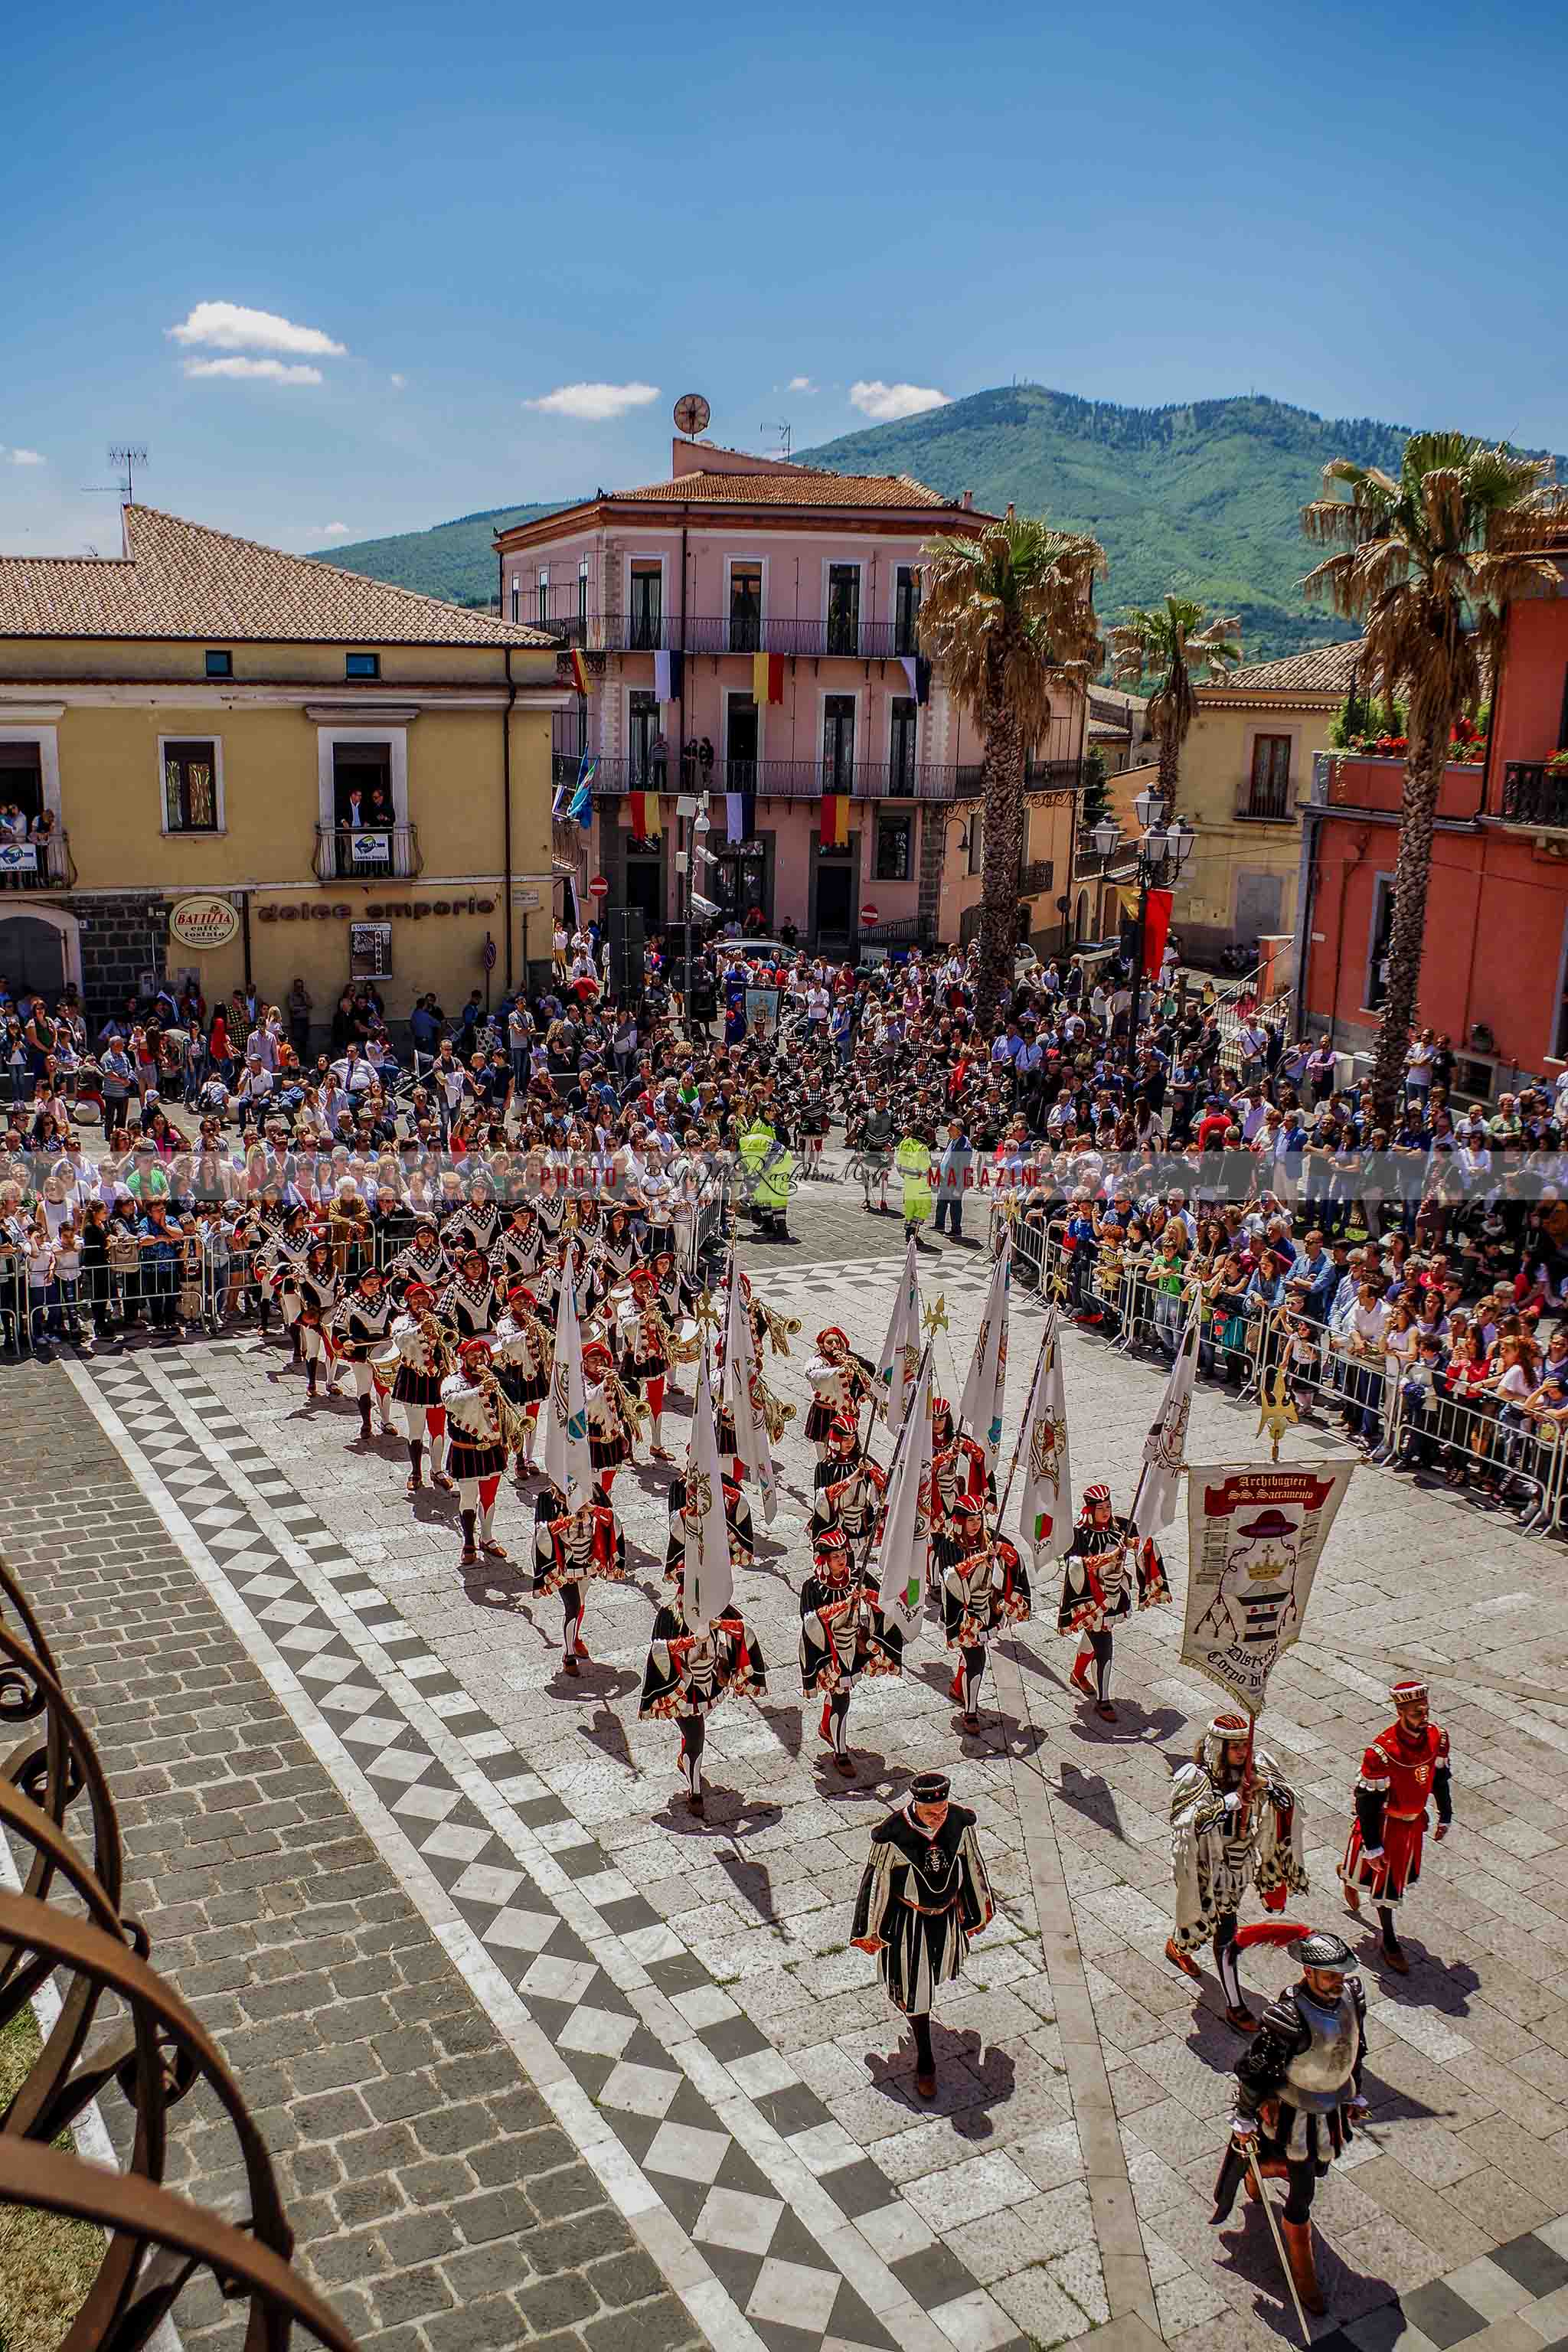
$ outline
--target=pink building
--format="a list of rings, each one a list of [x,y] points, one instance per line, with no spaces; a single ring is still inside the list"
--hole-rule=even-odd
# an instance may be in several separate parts
[[[584,660],[587,690],[556,724],[556,782],[575,781],[584,750],[595,753],[593,831],[557,826],[557,856],[608,881],[607,908],[637,908],[653,929],[684,911],[676,860],[676,793],[703,795],[716,865],[698,871],[697,888],[739,919],[755,907],[769,935],[792,919],[803,940],[829,947],[968,936],[978,915],[982,740],[917,654],[921,551],[932,534],[977,530],[988,518],[905,477],[845,477],[677,438],[668,480],[598,498],[498,536],[502,613],[546,627]],[[1086,720],[1082,698],[1065,695],[1048,740],[1037,746],[1021,888],[1037,944],[1058,935]],[[849,793],[849,842],[825,847],[820,838],[824,791]],[[662,831],[646,838],[625,823],[628,793],[660,791]],[[726,794],[752,793],[754,820],[745,838],[731,837]]]

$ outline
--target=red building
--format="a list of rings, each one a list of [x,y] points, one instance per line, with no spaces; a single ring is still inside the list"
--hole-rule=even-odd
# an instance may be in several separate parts
[[[1527,1075],[1554,1079],[1568,1056],[1568,758],[1555,770],[1552,759],[1568,745],[1568,538],[1552,546],[1562,578],[1556,594],[1516,603],[1509,609],[1486,757],[1476,764],[1451,763],[1443,773],[1427,909],[1418,1019],[1451,1040],[1458,1055],[1457,1089],[1491,1099]],[[1310,800],[1305,804],[1298,946],[1302,1026],[1312,1036],[1331,1029],[1334,1043],[1351,1053],[1372,1047],[1385,983],[1403,774],[1402,761],[1330,753],[1316,758]]]

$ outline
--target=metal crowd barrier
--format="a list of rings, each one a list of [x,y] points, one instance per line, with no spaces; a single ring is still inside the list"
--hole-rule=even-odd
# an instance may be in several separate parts
[[[106,1266],[84,1266],[78,1277],[40,1288],[29,1286],[26,1254],[11,1247],[0,1249],[0,1345],[6,1355],[37,1355],[57,1344],[121,1336],[144,1320],[152,1329],[187,1328],[205,1319],[206,1282],[201,1237],[180,1235],[166,1246],[112,1239]]]
[[[96,2275],[68,2334],[77,2352],[127,2352],[148,2342],[197,2271],[211,2273],[227,2300],[248,2305],[247,2347],[284,2349],[297,2323],[332,2352],[353,2352],[353,2337],[292,2265],[294,2241],[264,2138],[221,2052],[184,2000],[150,1966],[147,1931],[124,1908],[124,1854],[115,1804],[93,1742],[61,1685],[58,1664],[19,1584],[0,1559],[0,1678],[17,1741],[0,1772],[0,1819],[25,1874],[21,1894],[0,1893],[0,2026],[8,2024],[50,1979],[58,1979],[59,2015],[7,2106],[0,2137],[0,2201],[95,2223],[104,2233]],[[198,2087],[213,2094],[233,2136],[244,2188],[223,2216],[163,2185],[173,2111]],[[107,2170],[55,2144],[93,2100],[117,2091],[129,2104],[134,2125],[126,2170]]]

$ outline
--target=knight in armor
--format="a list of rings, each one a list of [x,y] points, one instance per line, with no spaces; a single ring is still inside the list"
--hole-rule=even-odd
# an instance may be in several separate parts
[[[653,1460],[668,1461],[673,1458],[662,1444],[662,1423],[666,1382],[670,1362],[670,1331],[658,1305],[656,1278],[650,1267],[633,1265],[629,1277],[633,1302],[632,1314],[615,1327],[621,1349],[620,1379],[641,1392],[651,1420],[650,1454]]]
[[[422,1456],[426,1437],[430,1446],[431,1484],[450,1492],[452,1483],[442,1467],[447,1420],[441,1402],[442,1370],[447,1360],[443,1339],[433,1318],[435,1293],[423,1283],[411,1282],[405,1292],[403,1311],[392,1323],[390,1335],[399,1353],[391,1397],[402,1411],[411,1465],[405,1490],[411,1497],[422,1488]]]
[[[674,1599],[661,1606],[656,1617],[645,1672],[639,1713],[640,1719],[675,1720],[680,1731],[679,1769],[688,1788],[688,1809],[700,1816],[706,1811],[702,1768],[707,1717],[727,1696],[742,1696],[765,1692],[765,1664],[755,1637],[733,1604],[707,1626],[693,1626],[686,1618],[684,1563],[673,1575]]]
[[[1250,1877],[1268,1908],[1282,1908],[1288,1892],[1305,1895],[1310,1886],[1302,1857],[1301,1808],[1271,1754],[1249,1745],[1249,1724],[1240,1714],[1222,1714],[1212,1720],[1188,1762],[1176,1774],[1170,1792],[1175,1926],[1164,1949],[1169,1961],[1196,1981],[1202,1979],[1192,1953],[1209,1940],[1226,2004],[1226,2020],[1237,2031],[1250,2035],[1258,2023],[1244,1999],[1239,1978],[1239,1951],[1251,1931],[1238,1929],[1238,1913]]]
[[[540,1406],[548,1394],[552,1356],[552,1338],[539,1317],[536,1299],[528,1286],[514,1283],[508,1293],[506,1307],[497,1326],[492,1349],[492,1364],[503,1393],[521,1417],[526,1432],[524,1444],[517,1449],[516,1465],[520,1479],[531,1474]]]
[[[1280,2226],[1292,2281],[1305,2311],[1321,2316],[1326,2308],[1317,2275],[1310,2217],[1317,2183],[1370,2112],[1361,2089],[1365,2058],[1365,1997],[1349,1946],[1333,1932],[1315,1930],[1299,1936],[1289,1949],[1302,1976],[1265,2009],[1254,2037],[1238,2060],[1231,2139],[1215,2184],[1213,2225],[1227,2221],[1243,2180],[1250,2200],[1261,2194],[1257,2175],[1289,2183]]]
[[[984,1503],[962,1495],[953,1502],[954,1553],[942,1570],[942,1590],[947,1648],[958,1654],[950,1696],[962,1709],[963,1729],[972,1735],[979,1732],[978,1699],[990,1642],[1031,1615],[1029,1580],[1016,1548],[1007,1538],[987,1530]]]
[[[805,1425],[805,1434],[816,1446],[819,1465],[828,1457],[828,1434],[837,1418],[847,1417],[853,1428],[861,1402],[875,1388],[875,1369],[850,1349],[847,1334],[838,1327],[829,1326],[817,1332],[815,1353],[804,1367],[814,1395]]]
[[[328,1328],[338,1301],[339,1279],[331,1245],[321,1239],[311,1243],[297,1276],[300,1301],[299,1339],[302,1358],[307,1370],[308,1395],[312,1399],[318,1395],[318,1370],[329,1353]]]
[[[491,1558],[505,1559],[509,1554],[493,1535],[493,1512],[507,1454],[500,1411],[499,1388],[490,1370],[490,1342],[477,1335],[463,1341],[458,1349],[458,1368],[442,1381],[440,1394],[447,1419],[448,1468],[457,1484],[463,1536],[461,1566],[474,1565],[480,1551]]]
[[[1107,1722],[1117,1718],[1110,1696],[1113,1657],[1113,1626],[1134,1610],[1167,1603],[1171,1595],[1160,1551],[1152,1538],[1139,1537],[1131,1519],[1115,1515],[1108,1485],[1093,1484],[1086,1487],[1071,1541],[1063,1559],[1063,1585],[1058,1614],[1058,1633],[1079,1635],[1079,1648],[1069,1676],[1074,1686],[1095,1702],[1095,1712]]]
[[[857,1948],[877,1958],[884,1988],[895,2008],[910,2021],[916,2047],[916,2091],[922,2099],[935,2098],[937,2080],[930,2022],[936,1988],[962,1975],[969,1943],[994,1917],[994,1905],[976,1832],[976,1814],[950,1802],[950,1780],[937,1771],[915,1776],[907,1806],[887,1817],[872,1833],[870,1855],[860,1880],[850,1936]]]
[[[903,1642],[900,1628],[889,1625],[879,1604],[875,1574],[868,1560],[858,1566],[843,1529],[830,1525],[816,1539],[813,1573],[804,1581],[800,1596],[800,1664],[804,1696],[821,1696],[824,1701],[818,1736],[830,1748],[837,1769],[847,1778],[857,1771],[847,1738],[847,1714],[854,1687],[860,1676],[901,1672]]]
[[[535,1597],[559,1592],[563,1606],[563,1671],[573,1679],[579,1675],[579,1661],[588,1655],[581,1639],[586,1589],[590,1581],[624,1582],[628,1575],[624,1531],[603,1490],[596,1486],[588,1502],[574,1512],[556,1488],[549,1486],[537,1502],[535,1515]]]
[[[814,1497],[809,1529],[816,1543],[829,1528],[841,1531],[853,1549],[862,1549],[885,1496],[888,1476],[860,1444],[858,1423],[847,1413],[836,1417],[826,1433],[826,1451],[814,1471]]]
[[[1445,1839],[1453,1819],[1448,1734],[1430,1720],[1428,1689],[1424,1678],[1404,1677],[1390,1691],[1396,1719],[1365,1748],[1354,1797],[1354,1814],[1340,1874],[1347,1909],[1359,1916],[1363,1897],[1370,1899],[1378,1913],[1384,1962],[1397,1974],[1407,1974],[1410,1967],[1395,1931],[1395,1911],[1419,1878],[1429,1801],[1436,1808],[1436,1841]]]
[[[393,1304],[381,1270],[372,1264],[361,1272],[339,1307],[339,1359],[348,1367],[360,1412],[360,1442],[369,1444],[373,1405],[379,1402],[382,1434],[392,1434],[391,1401],[385,1390],[379,1388],[370,1358],[385,1342],[393,1316]]]

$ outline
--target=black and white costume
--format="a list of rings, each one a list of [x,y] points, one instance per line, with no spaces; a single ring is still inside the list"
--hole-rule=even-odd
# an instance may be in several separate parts
[[[994,1905],[972,1811],[946,1802],[948,1784],[943,1775],[918,1775],[908,1807],[889,1816],[872,1833],[869,1857],[860,1880],[850,1933],[854,1942],[879,1941],[878,1962],[884,1988],[895,2008],[913,2022],[917,2050],[917,2087],[927,2097],[934,2095],[935,2083],[929,2020],[937,1987],[962,1976],[970,1939],[994,1917]],[[946,1804],[945,1815],[934,1831],[918,1819],[916,1805]]]
[[[1253,1791],[1248,1801],[1231,1758],[1248,1734],[1245,1717],[1219,1716],[1209,1724],[1194,1758],[1176,1773],[1171,1790],[1172,1861],[1174,1886],[1174,1926],[1166,1956],[1191,1976],[1198,1973],[1187,1956],[1210,1939],[1232,2025],[1249,2032],[1253,2023],[1240,1988],[1236,1939],[1240,1906],[1250,1880],[1268,1907],[1282,1906],[1287,1891],[1305,1895],[1310,1886],[1303,1860],[1301,1808],[1271,1754],[1255,1748],[1252,1757]]]
[[[613,1508],[597,1495],[574,1513],[568,1510],[560,1493],[549,1488],[535,1506],[535,1596],[561,1593],[563,1603],[563,1650],[564,1672],[575,1677],[579,1659],[587,1655],[580,1638],[586,1585],[593,1580],[623,1583],[627,1576],[625,1536]]]
[[[661,1607],[656,1618],[646,1666],[639,1713],[641,1719],[676,1720],[682,1735],[679,1765],[687,1784],[689,1807],[699,1813],[705,1810],[701,1765],[707,1717],[729,1694],[738,1697],[765,1692],[766,1665],[755,1638],[733,1607],[706,1628],[693,1629],[684,1617],[683,1580],[678,1582],[674,1600]]]
[[[942,1571],[941,1585],[946,1644],[958,1654],[950,1696],[962,1709],[965,1730],[978,1730],[978,1697],[991,1640],[1030,1617],[1031,1599],[1028,1578],[1017,1549],[1007,1538],[988,1534],[981,1507],[960,1498],[955,1507],[955,1549]]]
[[[447,1467],[458,1486],[464,1538],[462,1564],[473,1564],[479,1549],[492,1557],[506,1558],[505,1550],[493,1538],[493,1513],[500,1479],[505,1466],[506,1451],[498,1396],[474,1361],[465,1361],[442,1381],[441,1399],[447,1416]],[[463,1351],[467,1359],[476,1343]]]
[[[819,1694],[824,1701],[818,1736],[831,1748],[838,1769],[847,1776],[855,1769],[847,1743],[847,1713],[854,1685],[862,1675],[876,1676],[902,1671],[903,1638],[899,1627],[889,1626],[879,1605],[874,1568],[858,1564],[840,1534],[833,1529],[818,1547],[813,1573],[804,1582],[800,1595],[801,1625],[799,1653],[803,1693],[807,1698]]]
[[[1152,1538],[1141,1538],[1131,1520],[1111,1514],[1110,1487],[1099,1484],[1087,1488],[1070,1543],[1063,1558],[1063,1582],[1058,1619],[1058,1633],[1081,1638],[1070,1680],[1085,1696],[1097,1697],[1099,1712],[1108,1719],[1115,1719],[1110,1701],[1114,1625],[1134,1610],[1169,1602],[1170,1595],[1162,1557]],[[1095,1677],[1092,1691],[1089,1678],[1091,1660]],[[1100,1510],[1107,1514],[1104,1525],[1096,1522]]]
[[[348,1368],[360,1411],[362,1439],[369,1439],[373,1402],[379,1399],[382,1433],[391,1434],[391,1397],[384,1389],[379,1389],[369,1358],[384,1347],[395,1315],[394,1303],[380,1278],[374,1279],[374,1295],[363,1287],[363,1276],[340,1303],[336,1321],[340,1357]]]

